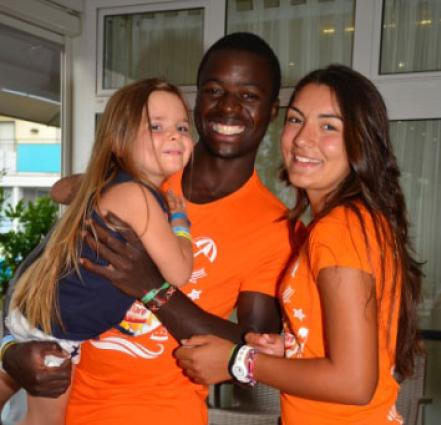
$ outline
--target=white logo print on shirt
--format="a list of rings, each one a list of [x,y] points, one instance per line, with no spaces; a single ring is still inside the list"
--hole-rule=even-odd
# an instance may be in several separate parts
[[[195,258],[201,254],[202,254],[212,263],[213,263],[217,256],[217,247],[215,243],[211,238],[205,237],[197,237],[193,242],[199,250],[194,253],[194,258]]]
[[[211,263],[213,263],[217,257],[218,249],[217,251],[217,246],[214,240],[208,237],[198,237],[192,240],[197,249],[194,253],[193,257],[196,259],[198,256],[202,255]],[[189,280],[191,283],[196,284],[198,280],[203,278],[207,276],[207,272],[204,266],[202,266],[194,270]]]

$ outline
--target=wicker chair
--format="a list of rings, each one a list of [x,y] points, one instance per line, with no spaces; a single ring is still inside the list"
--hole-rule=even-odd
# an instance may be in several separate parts
[[[253,387],[241,386],[227,383],[214,386],[213,393],[213,407],[209,408],[209,425],[278,425],[280,422],[280,410],[279,391],[262,384],[258,384]],[[232,401],[229,406],[224,407],[221,398],[221,386],[232,385]]]
[[[402,416],[406,425],[422,425],[422,407],[432,402],[431,398],[424,398],[424,388],[426,364],[426,355],[421,355],[416,358],[414,375],[402,382],[396,405],[397,410]]]

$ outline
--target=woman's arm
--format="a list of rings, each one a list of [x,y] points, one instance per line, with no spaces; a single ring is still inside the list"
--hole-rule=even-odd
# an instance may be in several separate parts
[[[321,270],[318,277],[318,287],[321,300],[324,328],[325,357],[316,359],[284,359],[261,354],[256,355],[254,375],[258,381],[277,388],[286,393],[315,400],[349,404],[367,404],[373,396],[378,381],[378,339],[376,302],[374,281],[371,275],[359,270],[349,268],[333,267]],[[196,382],[215,383],[229,378],[226,368],[232,343],[210,336],[200,336],[188,340],[185,346],[177,350],[176,354],[180,364]]]

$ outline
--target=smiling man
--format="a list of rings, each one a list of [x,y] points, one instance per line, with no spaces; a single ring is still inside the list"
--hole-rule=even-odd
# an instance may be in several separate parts
[[[170,179],[167,186],[186,199],[187,211],[192,224],[194,252],[194,269],[189,283],[169,296],[165,293],[149,306],[155,314],[138,302],[126,315],[126,328],[134,318],[143,322],[142,331],[131,337],[116,329],[102,335],[99,340],[83,343],[80,363],[75,372],[66,423],[72,425],[147,423],[201,425],[207,424],[206,387],[192,383],[177,366],[172,354],[179,341],[196,334],[215,334],[238,342],[248,329],[263,332],[278,331],[280,324],[275,296],[276,284],[290,253],[288,223],[284,218],[286,209],[262,184],[254,169],[257,151],[269,124],[277,116],[280,81],[280,67],[274,52],[262,39],[250,33],[235,33],[222,38],[206,52],[198,71],[198,91],[194,115],[200,139],[194,150],[194,158],[183,172]],[[120,289],[129,293],[137,285],[147,290],[160,287],[164,279],[153,274],[148,262],[133,240],[126,245],[103,236],[100,252],[115,268],[109,269],[86,263],[89,269],[108,278]],[[24,381],[16,365],[29,363],[22,343],[7,349],[4,357],[6,370],[28,388],[38,392]],[[237,305],[238,325],[226,319]],[[25,369],[29,376],[35,377],[35,363]],[[36,342],[33,347],[34,356],[38,349]],[[40,373],[53,373],[40,368]],[[61,388],[59,375],[57,388]]]

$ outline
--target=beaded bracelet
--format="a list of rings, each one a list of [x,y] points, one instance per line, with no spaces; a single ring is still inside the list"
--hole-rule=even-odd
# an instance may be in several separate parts
[[[153,299],[160,291],[168,289],[171,285],[167,282],[165,282],[158,288],[154,288],[149,291],[143,295],[140,299],[141,302],[145,305]]]

